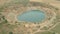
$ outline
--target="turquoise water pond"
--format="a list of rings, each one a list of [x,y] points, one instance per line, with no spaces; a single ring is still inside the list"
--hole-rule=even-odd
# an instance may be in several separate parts
[[[23,13],[18,15],[17,18],[19,21],[31,22],[40,22],[44,20],[45,19],[45,15],[46,15],[43,11],[37,10],[29,10],[31,11],[27,11]]]

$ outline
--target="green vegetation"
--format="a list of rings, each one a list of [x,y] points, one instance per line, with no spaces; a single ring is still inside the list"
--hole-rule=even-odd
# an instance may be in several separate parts
[[[43,32],[38,32],[34,34],[55,34],[55,32],[45,31]]]
[[[9,32],[9,34],[13,34],[13,32]]]
[[[14,28],[18,28],[17,27],[16,25],[11,25],[5,24],[1,24],[0,27],[0,32],[1,30],[0,34],[13,34],[13,32],[12,32]]]
[[[0,24],[3,24],[8,23],[8,22],[5,17],[5,15],[4,17],[1,13],[0,16]]]
[[[52,29],[51,30],[60,34],[60,24],[57,25]]]
[[[40,30],[48,30],[50,28],[45,26]]]
[[[38,2],[30,2],[32,6],[39,6],[52,9],[59,10],[57,7],[53,6],[48,3]]]
[[[10,0],[12,1],[8,3],[9,5],[18,4],[20,5],[21,3],[24,7],[25,6],[28,4],[29,0]]]

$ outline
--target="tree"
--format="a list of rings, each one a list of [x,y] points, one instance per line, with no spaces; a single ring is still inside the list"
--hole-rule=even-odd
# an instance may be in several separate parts
[[[13,34],[13,32],[9,32],[9,34]]]
[[[7,18],[6,20],[5,16],[0,13],[0,24],[3,24],[8,23]]]

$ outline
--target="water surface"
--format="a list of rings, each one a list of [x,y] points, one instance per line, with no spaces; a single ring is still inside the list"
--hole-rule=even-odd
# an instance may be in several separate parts
[[[43,11],[37,10],[29,10],[31,11],[27,11],[23,13],[18,15],[17,19],[20,21],[31,22],[40,22],[44,20],[45,19],[45,15],[46,15]]]

